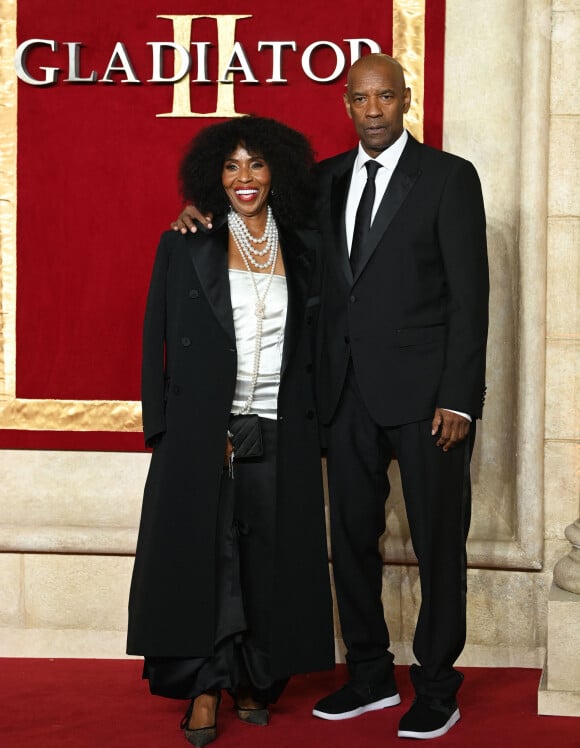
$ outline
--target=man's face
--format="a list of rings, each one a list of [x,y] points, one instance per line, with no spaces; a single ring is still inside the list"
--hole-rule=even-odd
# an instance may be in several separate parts
[[[364,150],[370,156],[375,157],[390,146],[403,132],[403,116],[409,109],[411,98],[410,88],[404,88],[404,81],[400,70],[393,64],[385,60],[363,58],[350,71],[348,88],[344,98],[347,113],[352,120]]]

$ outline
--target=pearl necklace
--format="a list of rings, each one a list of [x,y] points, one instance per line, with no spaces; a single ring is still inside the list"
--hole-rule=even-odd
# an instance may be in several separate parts
[[[265,269],[271,266],[274,261],[274,255],[278,245],[278,230],[270,206],[267,206],[267,216],[264,234],[260,237],[254,237],[251,233],[240,215],[231,208],[228,217],[228,226],[238,248],[246,264],[250,263],[258,269]],[[260,250],[252,245],[265,243],[265,247]],[[257,258],[262,258],[268,255],[264,262],[259,262]]]
[[[264,238],[256,239],[251,235],[241,217],[231,209],[228,215],[228,225],[236,246],[243,260],[252,283],[256,299],[255,309],[254,313],[256,318],[256,329],[252,376],[250,386],[250,392],[242,408],[233,415],[246,414],[250,412],[258,380],[263,330],[263,322],[265,314],[265,302],[272,283],[278,252],[278,234],[277,227],[269,206],[265,236],[272,237],[267,240],[271,242],[275,236],[275,241],[270,250],[270,255],[266,264],[258,264],[244,250],[244,246],[240,238],[242,231],[237,232],[240,222],[251,241],[263,242]],[[262,295],[260,295],[253,271],[250,266],[250,262],[257,267],[262,268],[270,267],[267,283]],[[251,248],[257,254],[265,254],[266,250],[262,250],[260,253]],[[236,223],[236,230],[232,227]]]

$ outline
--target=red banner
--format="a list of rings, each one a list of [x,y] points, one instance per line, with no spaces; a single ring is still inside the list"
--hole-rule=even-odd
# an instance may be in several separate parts
[[[407,3],[371,0],[295,3],[275,7],[266,0],[225,0],[210,3],[146,0],[138,4],[108,0],[84,5],[68,0],[50,2],[50,13],[42,0],[19,0],[17,10],[18,73],[15,376],[15,402],[37,402],[37,414],[51,401],[63,401],[63,408],[78,402],[136,403],[139,399],[141,324],[151,264],[159,235],[180,210],[176,171],[185,146],[198,129],[234,112],[272,116],[308,134],[320,159],[346,149],[356,143],[342,100],[346,73],[352,59],[377,47],[388,53],[411,37],[399,21]],[[97,417],[70,427],[28,415],[1,424],[0,447],[84,449],[141,449],[142,436],[122,423],[123,407],[107,421]],[[418,114],[425,141],[437,146],[441,143],[443,67],[444,3],[426,2],[419,73],[423,96]],[[170,80],[188,67],[182,82]]]

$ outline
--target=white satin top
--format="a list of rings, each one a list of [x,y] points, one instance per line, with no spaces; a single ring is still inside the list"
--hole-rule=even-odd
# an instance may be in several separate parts
[[[274,275],[265,303],[258,378],[250,411],[266,418],[275,419],[277,415],[277,404],[288,299],[286,280],[284,276]],[[243,407],[250,392],[253,372],[256,335],[256,322],[255,311],[256,297],[253,284],[247,270],[230,269],[229,274],[230,290],[238,359],[237,377],[232,409],[233,413],[239,412]],[[253,273],[261,297],[269,280],[269,274]]]

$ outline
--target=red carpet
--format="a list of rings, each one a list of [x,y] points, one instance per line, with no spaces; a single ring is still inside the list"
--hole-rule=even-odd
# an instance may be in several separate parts
[[[341,684],[345,676],[344,666],[338,666],[335,673],[320,673],[294,678],[272,713],[272,724],[267,728],[245,725],[234,716],[227,695],[220,708],[216,748],[385,748],[393,746],[433,745],[442,748],[580,748],[580,720],[573,718],[538,716],[536,710],[539,670],[466,668],[459,704],[464,718],[446,736],[432,741],[401,740],[396,737],[398,721],[411,702],[412,693],[406,667],[397,667],[397,679],[403,701],[400,706],[341,722],[333,723],[312,718],[309,711],[316,700]],[[183,748],[189,745],[177,727],[187,703],[149,696],[146,684],[140,680],[141,662],[135,661],[2,659],[0,665],[2,674],[0,689],[0,747],[5,748]]]

